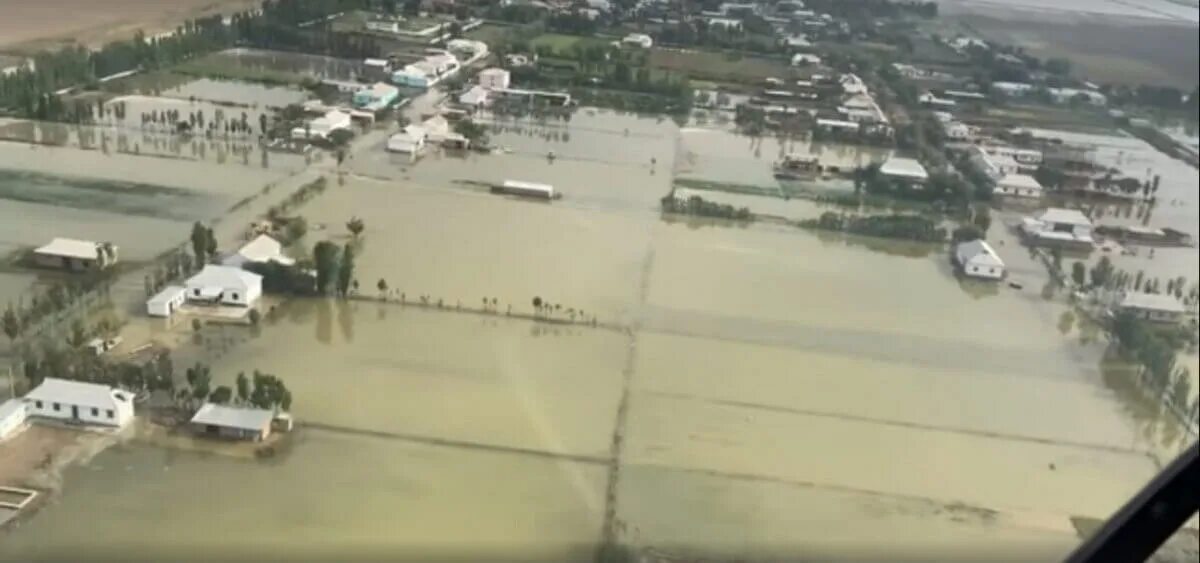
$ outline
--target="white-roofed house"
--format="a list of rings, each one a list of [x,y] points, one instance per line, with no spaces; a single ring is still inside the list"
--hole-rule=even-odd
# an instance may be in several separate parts
[[[222,265],[241,268],[248,263],[262,264],[272,262],[287,266],[293,265],[296,261],[284,254],[282,244],[268,235],[262,233],[242,247],[235,253],[222,260]]]
[[[1019,227],[1026,237],[1032,242],[1038,244],[1074,246],[1081,248],[1090,249],[1094,243],[1092,235],[1093,226],[1090,220],[1078,210],[1059,208],[1049,208],[1036,218],[1025,217]]]
[[[891,156],[879,167],[879,173],[890,179],[903,182],[917,188],[923,187],[928,178],[928,174],[924,167],[917,160],[910,158]]]
[[[147,301],[147,315],[157,317],[171,317],[186,301],[187,288],[177,285],[171,285],[166,287]]]
[[[254,408],[242,408],[206,403],[196,413],[190,422],[190,426],[195,433],[206,436],[237,440],[262,441],[269,437],[274,416],[272,411]]]
[[[28,413],[27,406],[23,400],[14,398],[6,401],[0,404],[0,442],[14,436],[24,428],[27,418]]]
[[[651,48],[653,45],[653,40],[648,34],[632,33],[624,37],[621,42],[626,45],[631,45],[647,49]]]
[[[292,130],[292,137],[296,139],[308,139],[312,138],[321,139],[325,139],[334,131],[340,129],[350,129],[352,125],[350,114],[335,110],[331,110],[322,116],[308,122],[307,127],[297,127]]]
[[[422,126],[413,125],[407,125],[404,130],[393,135],[387,140],[386,151],[412,155],[418,154],[424,146],[429,133]]]
[[[995,280],[1003,279],[1005,272],[1005,265],[988,243],[982,240],[974,240],[961,243],[955,248],[955,262],[966,276],[984,279]]]
[[[1034,177],[1024,174],[1007,174],[996,180],[994,192],[1000,195],[1033,198],[1040,198],[1043,194],[1043,187]]]
[[[480,72],[477,78],[479,86],[490,89],[508,89],[511,83],[511,73],[507,70],[499,68],[487,68]]]
[[[133,420],[134,412],[132,393],[99,384],[52,378],[46,378],[40,385],[24,397],[29,416],[33,417],[37,416],[76,423],[122,428]]]
[[[255,304],[261,295],[261,276],[236,267],[212,265],[206,265],[199,273],[185,281],[187,301],[215,304],[249,306]]]
[[[822,59],[818,55],[807,53],[797,53],[792,56],[791,61],[791,66],[819,65],[822,63]]]
[[[113,244],[58,237],[47,244],[38,248],[33,251],[33,261],[37,266],[75,271],[99,270],[116,263],[118,256],[118,247]]]
[[[1186,311],[1182,303],[1172,295],[1166,294],[1152,294],[1136,292],[1125,292],[1118,305],[1119,310],[1130,312],[1141,319],[1153,322],[1170,323],[1177,323],[1181,321]]]
[[[490,101],[490,92],[485,86],[475,85],[459,96],[458,103],[463,106],[475,109],[486,107]]]

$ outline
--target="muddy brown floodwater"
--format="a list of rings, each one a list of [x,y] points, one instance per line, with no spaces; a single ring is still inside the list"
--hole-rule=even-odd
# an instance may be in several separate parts
[[[825,235],[765,223],[737,227],[720,221],[664,221],[654,204],[668,189],[679,137],[674,123],[582,112],[568,124],[510,124],[492,133],[510,154],[464,157],[433,153],[415,165],[373,148],[352,157],[345,177],[304,210],[311,226],[305,248],[323,238],[346,243],[345,220],[357,215],[367,223],[355,273],[368,297],[380,277],[411,301],[421,294],[444,300],[448,311],[367,301],[297,300],[278,306],[257,333],[232,327],[218,349],[205,352],[220,384],[231,384],[239,371],[264,370],[284,377],[296,397],[294,413],[302,423],[292,448],[272,460],[246,461],[132,444],[114,447],[67,474],[64,494],[0,542],[0,556],[21,558],[139,546],[143,555],[179,559],[217,543],[230,552],[344,557],[387,549],[390,556],[588,561],[604,536],[650,551],[736,558],[864,559],[869,557],[1059,559],[1078,542],[1071,516],[1105,518],[1153,475],[1178,445],[1179,428],[1140,407],[1117,372],[1102,369],[1103,339],[1061,320],[1067,306],[1044,299],[1039,288],[981,287],[955,280],[942,249]],[[563,326],[505,317],[506,308],[528,314],[532,296],[597,315],[604,327]],[[471,183],[506,179],[551,182],[566,195],[550,203],[495,196]],[[498,315],[454,312],[458,302],[476,308],[484,297],[499,299]]]

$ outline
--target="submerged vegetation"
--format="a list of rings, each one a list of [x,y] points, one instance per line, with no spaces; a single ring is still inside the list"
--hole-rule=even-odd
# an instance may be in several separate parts
[[[946,229],[937,226],[935,222],[923,216],[901,214],[862,216],[844,214],[833,212],[826,212],[816,219],[809,219],[798,222],[798,226],[805,228],[834,231],[887,238],[925,242],[944,242],[946,238]]]
[[[679,199],[673,193],[662,198],[661,202],[663,213],[674,213],[704,217],[720,218],[741,221],[751,221],[755,218],[748,207],[737,208],[728,204],[723,204],[707,201],[697,195],[693,195],[685,199]]]

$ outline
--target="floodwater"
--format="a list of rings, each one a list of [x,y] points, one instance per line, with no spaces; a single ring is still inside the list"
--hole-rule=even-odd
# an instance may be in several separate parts
[[[606,529],[636,548],[737,558],[967,557],[1003,550],[1014,558],[1060,559],[1077,541],[1070,516],[1106,517],[1151,477],[1178,446],[1181,434],[1169,419],[1149,418],[1124,380],[1101,362],[1105,345],[1092,328],[1062,321],[1067,306],[1045,299],[1038,288],[979,287],[955,280],[942,248],[924,249],[771,225],[663,220],[654,203],[669,189],[678,129],[670,121],[639,120],[607,126],[582,113],[571,120],[567,142],[544,127],[493,133],[511,154],[464,157],[432,152],[414,164],[372,148],[351,158],[348,175],[303,210],[311,226],[304,248],[323,238],[347,243],[344,222],[357,215],[366,223],[355,275],[368,297],[380,277],[411,302],[420,294],[443,300],[447,311],[365,301],[294,300],[269,313],[259,333],[230,326],[217,349],[183,346],[180,358],[203,357],[214,366],[215,384],[231,385],[238,372],[259,369],[284,377],[296,398],[293,410],[302,424],[291,445],[274,459],[255,462],[134,445],[107,451],[67,474],[64,494],[0,543],[0,556],[19,558],[134,544],[175,559],[219,537],[227,550],[348,555],[388,549],[389,556],[475,553],[475,561],[508,557],[587,560]],[[529,314],[532,296],[597,315],[602,326],[560,326],[506,317],[505,310]],[[553,182],[565,195],[552,203],[497,196],[464,181],[497,182],[519,173],[522,180]],[[475,308],[485,296],[499,299],[497,314],[456,313],[457,304]],[[583,149],[594,144],[612,148],[601,154]]]
[[[203,78],[163,91],[162,95],[170,97],[225,102],[254,107],[261,107],[281,108],[291,104],[299,104],[310,98],[306,92],[293,88],[268,86],[250,83],[242,83]]]
[[[235,48],[204,57],[203,61],[219,65],[226,65],[233,68],[240,68],[288,72],[309,76],[320,79],[341,80],[347,81],[354,80],[364,72],[360,61],[300,53],[249,48]]]

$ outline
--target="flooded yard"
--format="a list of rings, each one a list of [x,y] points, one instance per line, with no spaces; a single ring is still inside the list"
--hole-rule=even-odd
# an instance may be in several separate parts
[[[370,146],[349,159],[346,176],[304,209],[310,229],[297,254],[321,240],[351,241],[343,225],[353,216],[366,223],[354,274],[368,298],[381,278],[409,303],[295,299],[268,313],[259,333],[231,326],[229,344],[206,350],[184,344],[177,364],[200,358],[213,365],[214,385],[231,385],[238,373],[260,369],[282,377],[297,398],[292,410],[301,424],[292,445],[273,458],[249,462],[135,444],[112,449],[66,474],[67,489],[42,512],[0,541],[0,556],[24,558],[134,543],[170,559],[219,537],[230,552],[273,554],[300,547],[315,556],[375,550],[484,559],[590,560],[604,537],[652,551],[738,558],[860,559],[883,554],[954,558],[1003,548],[1016,557],[1059,559],[1078,541],[1071,516],[1106,517],[1152,476],[1177,447],[1178,428],[1132,399],[1125,382],[1102,362],[1107,343],[1090,326],[1064,321],[1067,306],[1045,298],[1037,282],[1017,288],[962,282],[953,276],[944,247],[817,233],[776,225],[662,219],[656,203],[670,188],[677,153],[733,151],[721,143],[682,150],[675,123],[624,116],[595,120],[585,110],[566,123],[496,122],[492,142],[512,150],[495,156],[431,151],[415,163]],[[533,297],[598,316],[599,326],[559,325],[509,317],[504,312],[529,314]],[[552,183],[565,196],[545,202],[493,195],[480,185],[509,179]],[[485,298],[499,300],[494,315],[455,310]],[[423,294],[445,309],[411,306]],[[1000,254],[1028,252],[1005,241]],[[1038,275],[1019,257],[1021,276]],[[748,168],[729,177],[752,182]],[[187,341],[186,326],[170,334]]]

